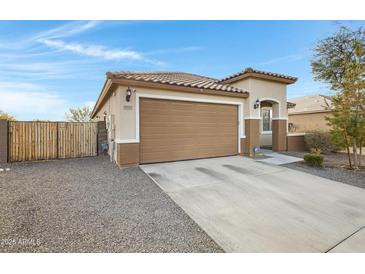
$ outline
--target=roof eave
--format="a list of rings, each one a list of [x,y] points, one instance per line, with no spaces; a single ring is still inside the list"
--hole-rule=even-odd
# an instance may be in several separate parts
[[[294,77],[290,78],[276,76],[259,73],[253,72],[250,72],[246,73],[229,78],[225,80],[222,80],[221,83],[228,84],[232,83],[248,78],[264,79],[265,80],[276,82],[287,84],[287,85],[295,83],[297,80],[298,79]]]
[[[190,87],[183,86],[170,84],[165,84],[159,83],[140,80],[134,80],[118,78],[115,78],[112,73],[106,73],[107,78],[101,92],[93,109],[91,116],[91,118],[94,118],[97,112],[108,97],[110,93],[112,87],[116,87],[117,85],[121,85],[137,87],[144,87],[158,89],[178,91],[183,92],[187,92],[201,94],[221,96],[239,98],[248,98],[250,93],[246,91],[244,92],[220,91],[219,90]]]
[[[140,80],[136,80],[117,78],[112,78],[112,82],[116,84],[123,85],[138,87],[144,87],[160,89],[194,93],[214,95],[232,97],[248,98],[249,94],[247,91],[243,92],[223,91],[211,89],[202,88],[194,87],[189,87],[180,85],[172,84],[166,84],[155,82],[146,81]]]
[[[95,116],[100,107],[101,104],[105,99],[108,94],[110,89],[112,85],[112,81],[108,76],[104,83],[102,90],[100,93],[98,98],[91,113],[91,118],[93,119]]]

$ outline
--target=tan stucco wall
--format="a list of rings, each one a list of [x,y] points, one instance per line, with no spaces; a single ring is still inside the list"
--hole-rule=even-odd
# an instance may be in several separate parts
[[[115,104],[110,104],[111,110],[110,108],[111,113],[113,112],[117,114],[115,121],[117,125],[116,128],[116,136],[115,136],[117,140],[127,140],[136,138],[136,100],[137,94],[147,94],[163,96],[172,96],[182,98],[189,98],[207,100],[215,100],[223,102],[240,102],[244,104],[247,99],[241,98],[225,97],[221,96],[205,95],[190,93],[171,91],[159,90],[146,88],[142,88],[138,87],[131,97],[130,103],[125,100],[126,86],[119,86],[116,92],[115,100]],[[134,89],[133,87],[130,88]]]
[[[109,140],[113,138],[118,142],[123,142],[128,141],[132,142],[137,138],[136,121],[138,117],[136,114],[136,100],[137,94],[145,94],[163,96],[170,96],[184,98],[203,100],[213,100],[222,103],[227,102],[238,102],[243,104],[243,118],[246,119],[254,117],[259,117],[259,109],[254,110],[253,105],[257,98],[262,99],[273,99],[280,102],[280,110],[278,108],[279,105],[273,106],[273,117],[279,117],[280,112],[280,118],[287,118],[286,101],[286,85],[270,81],[258,79],[246,79],[230,84],[250,91],[249,98],[239,98],[199,94],[183,92],[137,87],[138,88],[130,87],[132,90],[137,89],[132,95],[129,103],[125,100],[127,86],[119,86],[112,94],[96,115],[99,118],[94,118],[95,121],[99,120],[103,120],[105,110],[108,116],[114,114],[114,123],[115,133],[113,134],[112,130],[108,130],[109,136]],[[251,140],[253,144],[258,145],[259,141],[259,135],[256,140]],[[245,129],[245,122],[242,127],[243,133],[247,132]],[[114,150],[113,160],[117,158],[117,154]],[[243,151],[243,146],[240,150]]]
[[[280,103],[280,109],[276,109],[277,106],[273,105],[273,118],[287,118],[287,109],[286,105],[287,99],[287,89],[286,84],[260,79],[252,78],[248,78],[229,84],[241,88],[246,89],[250,92],[250,96],[246,102],[246,111],[245,115],[252,117],[259,117],[259,109],[253,109],[253,105],[257,99],[261,100],[266,99],[274,99]]]
[[[113,147],[111,140],[116,138],[116,133],[118,129],[117,123],[119,123],[120,117],[120,113],[116,110],[118,110],[117,103],[118,105],[118,96],[119,96],[117,92],[113,92],[109,98],[106,102],[96,114],[94,118],[93,117],[93,121],[103,121],[104,119],[104,113],[106,113],[109,120],[109,121],[106,125],[108,136],[107,135],[109,145],[109,149],[108,154],[111,155],[112,159],[116,159],[116,146]],[[111,120],[110,119],[112,114],[113,116],[114,114],[114,125],[111,125]]]
[[[288,118],[288,123],[293,123],[295,127],[296,127],[295,132],[304,132],[314,130],[329,131],[330,127],[326,124],[325,116],[329,113],[323,112],[321,113],[317,113],[295,114],[290,114]]]

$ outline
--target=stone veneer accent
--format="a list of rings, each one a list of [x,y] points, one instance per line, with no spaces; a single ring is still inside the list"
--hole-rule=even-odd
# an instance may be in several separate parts
[[[272,150],[278,152],[287,150],[287,120],[272,120]]]
[[[8,160],[8,121],[4,120],[0,120],[0,163],[6,163]]]

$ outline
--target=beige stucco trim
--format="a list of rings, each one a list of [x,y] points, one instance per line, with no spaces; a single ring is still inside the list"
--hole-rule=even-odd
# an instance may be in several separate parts
[[[118,144],[134,143],[138,143],[140,142],[135,139],[115,139],[114,142]]]
[[[264,98],[259,98],[259,100],[260,102],[265,101],[271,101],[276,103],[277,105],[275,109],[274,104],[272,105],[271,109],[272,109],[271,113],[272,117],[272,119],[281,117],[281,105],[280,101],[274,98],[270,97],[262,97]],[[258,109],[259,109],[258,113],[261,118],[261,104],[260,104]],[[276,113],[276,117],[275,117],[272,116],[275,115]]]

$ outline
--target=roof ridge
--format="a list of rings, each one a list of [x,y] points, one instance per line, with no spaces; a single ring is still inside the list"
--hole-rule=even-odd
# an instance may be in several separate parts
[[[219,83],[219,80],[212,78],[191,73],[181,72],[145,72],[119,71],[115,71],[111,72],[107,72],[106,74],[108,78],[133,80],[166,84],[181,86],[189,87],[202,88],[232,92],[247,93],[247,91],[229,84]]]
[[[297,79],[297,77],[295,77],[278,73],[261,70],[255,69],[251,67],[248,67],[236,73],[230,75],[226,77],[221,79],[220,82],[222,82],[239,76],[243,75],[247,73],[255,73],[267,75],[277,77],[291,80],[295,82]]]
[[[151,75],[156,74],[160,75],[169,74],[167,75],[181,74],[194,76],[202,78],[210,79],[212,80],[219,81],[219,79],[211,77],[201,75],[192,73],[177,71],[133,71],[123,70],[121,71],[108,71],[107,74],[109,73],[116,74],[140,74]]]

